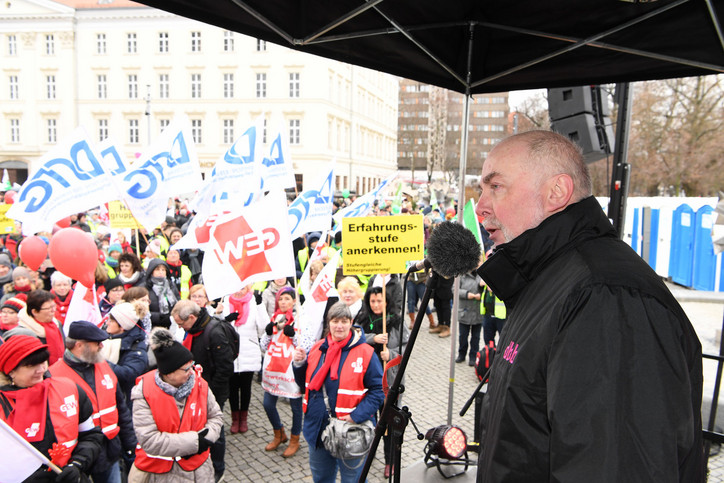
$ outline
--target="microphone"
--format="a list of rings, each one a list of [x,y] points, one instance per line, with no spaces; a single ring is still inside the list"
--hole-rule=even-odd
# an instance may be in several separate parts
[[[472,232],[459,223],[446,221],[437,225],[428,239],[426,244],[427,252],[427,258],[421,261],[413,262],[408,271],[412,272],[430,268],[445,278],[450,278],[471,272],[478,267],[480,263],[481,249],[479,244]]]

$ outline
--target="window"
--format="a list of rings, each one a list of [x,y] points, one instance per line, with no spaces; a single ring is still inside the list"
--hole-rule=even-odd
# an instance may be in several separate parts
[[[169,37],[168,32],[160,32],[159,35],[159,53],[168,53],[169,51]]]
[[[289,73],[289,98],[298,98],[300,93],[300,73]]]
[[[234,33],[228,30],[224,32],[223,45],[223,50],[226,52],[233,52],[234,50]]]
[[[7,51],[9,56],[16,56],[17,54],[17,40],[16,36],[11,34],[12,35],[8,35],[8,51]]]
[[[296,145],[300,144],[300,119],[293,119],[289,121],[289,145]]]
[[[19,99],[19,92],[18,75],[10,75],[9,78],[9,100],[15,100]]]
[[[159,125],[161,132],[170,124],[170,120],[168,119],[160,119],[159,121]]]
[[[16,118],[14,119],[10,119],[10,143],[20,143],[20,120]]]
[[[107,50],[106,35],[105,33],[100,33],[96,35],[96,53],[100,55],[102,55],[106,54]]]
[[[169,98],[169,74],[159,74],[159,98],[164,99]]]
[[[129,74],[128,77],[128,91],[129,99],[138,99],[138,80],[136,74]]]
[[[55,47],[54,36],[53,34],[49,34],[45,36],[46,55],[55,55]]]
[[[256,98],[266,98],[266,73],[256,73]]]
[[[234,73],[223,73],[223,98],[234,98]]]
[[[256,51],[261,52],[266,51],[267,49],[266,41],[265,40],[257,39],[256,47]]]
[[[98,92],[98,99],[107,99],[107,78],[106,74],[100,74],[97,76]]]
[[[129,144],[139,144],[139,119],[130,119],[129,122]]]
[[[193,31],[192,33],[191,31],[191,51],[194,52],[201,52],[201,32],[197,31]]]
[[[135,33],[128,33],[127,36],[127,53],[132,54],[136,54],[137,52],[137,34]]]
[[[99,142],[102,141],[108,137],[108,120],[106,119],[99,119],[98,122],[98,130]]]
[[[262,139],[262,143],[266,144],[267,142],[267,120],[265,117],[263,120]]]
[[[192,134],[193,139],[196,144],[201,144],[202,140],[202,120],[198,119],[191,120]]]
[[[55,75],[47,75],[46,78],[46,99],[56,99],[56,82]]]
[[[55,144],[57,141],[57,119],[47,119],[47,142],[50,144]]]
[[[201,74],[191,74],[191,98],[201,98]]]
[[[223,143],[228,144],[232,144],[234,141],[234,119],[223,119]]]

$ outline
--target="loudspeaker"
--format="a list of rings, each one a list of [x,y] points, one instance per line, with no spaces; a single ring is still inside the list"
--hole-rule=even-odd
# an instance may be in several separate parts
[[[586,162],[593,162],[612,153],[614,139],[611,121],[609,117],[610,111],[608,104],[602,97],[601,89],[597,86],[583,86],[579,87],[548,89],[549,112],[552,130],[568,137],[582,148]]]

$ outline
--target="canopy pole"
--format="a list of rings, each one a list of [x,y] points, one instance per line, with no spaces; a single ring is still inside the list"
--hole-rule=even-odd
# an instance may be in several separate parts
[[[474,32],[474,24],[470,21],[469,28],[467,70],[463,108],[461,140],[457,205],[457,222],[463,224],[463,214],[465,202],[465,183],[469,126],[469,106],[471,95],[471,80],[472,74],[471,70]],[[453,304],[450,323],[451,338],[450,345],[449,391],[447,413],[447,424],[452,425],[455,373],[455,367],[458,327],[458,315],[459,305],[460,279],[456,276],[453,287]]]

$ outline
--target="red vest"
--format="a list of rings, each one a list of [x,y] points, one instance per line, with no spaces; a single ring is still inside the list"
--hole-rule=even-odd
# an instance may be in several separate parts
[[[61,359],[51,366],[49,370],[54,377],[65,377],[77,383],[85,392],[91,401],[93,408],[93,421],[95,425],[100,427],[103,433],[109,440],[114,438],[119,433],[117,404],[116,397],[117,378],[106,361],[94,364],[95,384],[95,392],[80,375]]]
[[[137,378],[137,384],[142,381],[143,394],[150,407],[158,431],[169,433],[179,433],[191,431],[199,431],[203,429],[207,421],[208,384],[197,370],[194,387],[187,398],[181,419],[175,399],[159,388],[155,381],[155,371],[151,371]],[[175,460],[184,471],[194,471],[207,460],[210,450],[185,458],[179,456],[171,457],[147,454],[139,444],[136,449],[136,456],[134,464],[138,469],[148,472],[160,474],[170,472]]]
[[[336,418],[351,414],[364,397],[368,389],[364,387],[364,376],[369,366],[371,358],[374,354],[374,349],[369,345],[364,343],[353,347],[349,351],[344,363],[339,369],[338,380],[339,384],[335,408]],[[309,352],[305,388],[305,394],[303,400],[303,412],[306,413],[309,394],[308,387],[314,372],[320,361],[322,353],[320,349],[324,339],[315,344]]]
[[[69,450],[67,455],[54,459],[53,463],[61,467],[67,464],[78,441],[79,427],[79,396],[76,384],[65,378],[48,378],[42,382],[47,385],[47,404],[55,436],[58,444],[66,446]],[[0,418],[7,421],[4,411],[0,410]],[[25,432],[21,432],[21,436],[25,436]]]

